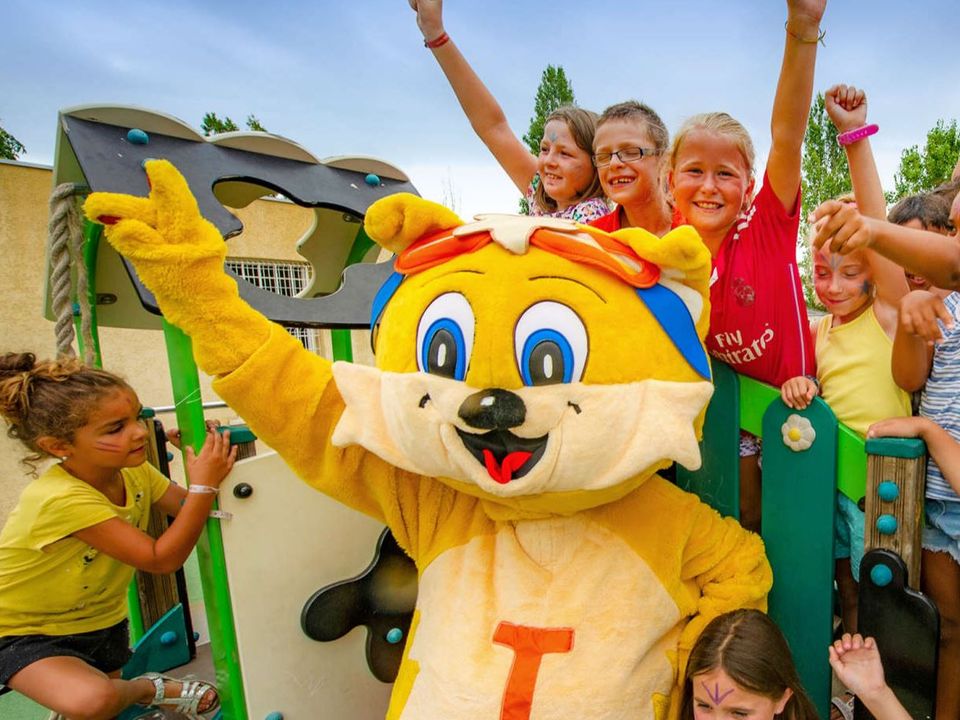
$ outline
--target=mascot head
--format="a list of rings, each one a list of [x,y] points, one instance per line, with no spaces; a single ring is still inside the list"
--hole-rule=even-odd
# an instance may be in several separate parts
[[[337,445],[360,444],[400,468],[435,477],[460,491],[482,498],[490,514],[502,518],[566,515],[618,499],[674,460],[693,469],[700,463],[697,436],[712,389],[709,364],[702,342],[709,318],[709,253],[694,230],[682,226],[661,239],[639,228],[609,234],[567,220],[487,214],[466,225],[447,209],[411,195],[395,195],[371,205],[365,220],[366,233],[380,245],[396,253],[395,272],[380,290],[372,309],[377,368],[338,363],[333,372],[347,406],[333,439]]]

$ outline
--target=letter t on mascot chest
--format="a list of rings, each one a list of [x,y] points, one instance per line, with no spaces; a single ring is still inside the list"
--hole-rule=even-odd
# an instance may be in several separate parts
[[[215,390],[313,487],[386,523],[418,567],[420,596],[387,717],[408,720],[479,720],[663,718],[675,716],[678,678],[697,633],[713,616],[737,607],[762,607],[772,580],[760,540],[655,474],[672,462],[699,466],[697,436],[712,388],[703,342],[708,320],[709,254],[692,228],[679,228],[661,239],[636,228],[608,234],[563,220],[488,215],[466,225],[446,209],[410,195],[394,195],[372,205],[365,220],[368,236],[397,254],[395,271],[373,303],[377,367],[329,362],[302,349],[296,340],[245,305],[221,267],[226,243],[200,215],[181,176],[164,160],[147,163],[152,188],[149,200],[97,193],[86,201],[87,216],[120,218],[107,228],[107,238],[132,261],[168,319],[191,335],[199,365],[216,378]]]

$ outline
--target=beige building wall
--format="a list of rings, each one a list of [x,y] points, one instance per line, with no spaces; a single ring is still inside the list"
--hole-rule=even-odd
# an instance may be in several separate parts
[[[52,168],[0,160],[0,246],[4,259],[0,266],[0,352],[30,351],[41,357],[51,357],[55,351],[54,326],[42,314],[49,195],[52,189]],[[162,333],[158,331],[120,329],[106,327],[99,330],[104,367],[125,377],[137,391],[144,406],[160,407],[172,405],[172,392]],[[233,210],[244,224],[244,232],[228,242],[230,257],[302,261],[294,246],[312,224],[313,212],[285,201],[261,199],[242,209]],[[20,492],[30,477],[19,461],[25,452],[21,445],[3,435],[0,441],[0,526],[4,523]],[[354,356],[357,361],[371,362],[365,333],[354,333]],[[229,407],[208,411],[207,417],[227,422],[237,419]],[[219,400],[210,388],[210,378],[200,375],[204,402]],[[322,333],[320,351],[329,356],[329,333]],[[168,428],[175,423],[172,412],[159,416]],[[178,458],[172,465],[178,480],[181,464]]]

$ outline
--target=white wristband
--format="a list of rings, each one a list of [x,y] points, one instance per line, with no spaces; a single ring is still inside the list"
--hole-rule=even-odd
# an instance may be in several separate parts
[[[211,486],[198,484],[193,484],[188,486],[187,491],[188,493],[207,494],[216,494],[219,492],[219,488]]]

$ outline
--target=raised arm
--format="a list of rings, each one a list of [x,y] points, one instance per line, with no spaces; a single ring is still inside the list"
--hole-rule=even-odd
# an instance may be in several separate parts
[[[75,532],[75,537],[114,558],[137,569],[153,573],[170,573],[181,567],[197,542],[212,506],[216,491],[234,464],[237,449],[230,446],[228,433],[209,432],[199,455],[194,455],[192,448],[188,448],[188,472],[192,487],[203,492],[190,491],[171,483],[165,493],[154,502],[162,511],[176,516],[172,524],[156,539],[119,518],[110,519]]]
[[[772,111],[771,125],[772,143],[767,166],[768,181],[787,212],[794,212],[801,175],[801,152],[812,98],[815,62],[821,21],[827,0],[787,0],[788,12],[783,60]]]
[[[910,716],[886,683],[880,656],[873,638],[863,638],[859,635],[845,634],[829,647],[829,662],[840,681],[854,693],[877,720],[909,720]]]
[[[910,228],[863,216],[856,208],[836,201],[829,201],[822,204],[814,211],[812,218],[818,228],[812,244],[818,249],[826,243],[830,250],[844,254],[859,248],[871,248],[912,273],[924,276],[935,286],[946,289],[960,289],[960,245],[955,237],[945,236],[935,232]]]
[[[886,214],[886,202],[871,146],[868,138],[863,138],[844,146],[854,193],[859,211],[864,216],[885,220]],[[891,329],[896,321],[896,307],[900,300],[909,290],[902,268],[894,262],[872,251],[867,257],[871,267],[878,298],[881,302],[884,324]],[[832,87],[825,93],[825,110],[840,134],[864,127],[867,122],[867,100],[864,92],[856,87],[839,84]]]
[[[471,67],[452,40],[436,42],[445,36],[442,15],[442,0],[408,0],[411,7],[417,14],[417,23],[427,44],[434,45],[431,49],[475,132],[484,143],[521,193],[525,193],[537,170],[536,158],[532,155],[512,130],[500,105]]]

